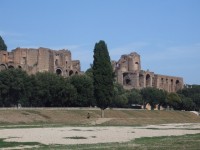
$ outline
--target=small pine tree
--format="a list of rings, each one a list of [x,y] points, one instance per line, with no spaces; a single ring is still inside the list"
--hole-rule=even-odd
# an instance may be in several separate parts
[[[7,51],[7,47],[5,43],[4,42],[4,41],[0,35],[0,50],[2,50]]]
[[[100,42],[95,44],[94,52],[93,70],[93,76],[94,82],[93,80],[94,86],[94,94],[97,104],[97,106],[101,108],[102,112],[102,117],[104,117],[104,109],[105,109],[109,106],[110,106],[112,98],[113,98],[114,91],[114,87],[113,83],[114,79],[113,71],[106,43],[103,41],[98,41]]]

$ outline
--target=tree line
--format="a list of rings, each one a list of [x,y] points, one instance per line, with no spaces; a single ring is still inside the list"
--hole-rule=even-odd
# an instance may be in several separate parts
[[[88,70],[85,75],[75,75],[71,77],[67,78],[62,77],[52,73],[47,72],[41,73],[37,73],[34,75],[29,75],[24,71],[20,69],[8,69],[0,72],[0,107],[13,107],[19,104],[23,107],[91,107],[98,106],[94,95],[94,91],[93,78]],[[114,92],[112,97],[110,97],[111,101],[107,104],[109,108],[110,107],[131,108],[133,104],[144,105],[148,103],[152,106],[152,110],[156,104],[165,107],[169,106],[176,110],[199,110],[200,106],[200,86],[193,86],[189,88],[185,88],[181,90],[176,93],[168,93],[162,90],[154,88],[145,88],[140,90],[134,89],[130,90],[126,90],[119,84],[114,82]]]

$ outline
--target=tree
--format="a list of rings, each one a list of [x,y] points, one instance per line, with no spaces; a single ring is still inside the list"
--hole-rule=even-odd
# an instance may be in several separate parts
[[[197,111],[200,111],[200,85],[188,85],[183,89],[178,91],[179,94],[183,95],[187,98],[193,99],[192,100],[195,106],[194,107],[196,108],[193,108]]]
[[[129,107],[132,107],[133,104],[138,104],[143,105],[142,96],[140,93],[140,90],[136,89],[132,89],[131,91],[127,93],[127,95]]]
[[[114,107],[119,107],[123,108],[121,107],[126,107],[128,102],[127,95],[126,91],[124,90],[123,86],[118,83],[114,83],[114,94],[111,106]]]
[[[110,106],[112,98],[113,98],[114,88],[113,82],[114,80],[114,75],[111,63],[109,54],[106,43],[102,40],[95,44],[93,59],[94,57],[93,64],[93,80],[94,88],[94,96],[96,100],[97,104],[97,106],[101,108],[102,115],[100,116],[104,117],[104,109],[105,109],[109,106]]]
[[[23,106],[28,106],[29,104],[27,103],[30,95],[29,86],[30,88],[29,80],[30,80],[28,75],[26,72],[19,69],[7,69],[9,70],[4,70],[0,72],[0,90],[1,102],[1,106],[9,107],[14,106],[18,106],[18,104],[21,104]]]
[[[66,79],[61,76],[59,76],[55,74],[47,72],[38,73],[32,76],[32,83],[33,87],[32,91],[32,95],[30,99],[31,106],[48,107],[55,107],[72,106],[73,99],[74,100],[75,100],[77,96],[77,94],[76,90],[73,85],[69,83]]]
[[[85,74],[91,78],[93,81],[93,68],[92,70],[93,66],[91,63],[89,70],[88,68],[85,73]]]
[[[192,100],[191,98],[186,97],[183,95],[179,95],[179,96],[181,99],[182,104],[181,107],[182,110],[191,111],[195,109],[195,104]]]
[[[89,76],[85,75],[75,75],[71,77],[70,76],[69,80],[72,85],[76,88],[77,92],[77,96],[76,100],[73,101],[73,105],[77,107],[77,106],[80,107],[84,107],[93,106],[95,105],[94,98],[93,89],[94,91],[93,86],[93,81]]]
[[[7,47],[5,43],[4,42],[4,41],[0,35],[0,50],[2,50],[7,51]]]
[[[161,105],[165,103],[166,95],[167,94],[163,91],[155,88],[149,87],[147,88],[145,88],[141,90],[142,97],[143,97],[144,104],[145,106],[148,102],[151,106],[151,110],[153,110],[154,106],[157,104],[159,105],[159,109],[158,107],[159,110],[160,106]]]
[[[182,103],[181,99],[177,93],[169,93],[167,96],[167,102],[169,106],[175,108],[173,109],[177,109],[176,110],[181,108],[181,103]]]

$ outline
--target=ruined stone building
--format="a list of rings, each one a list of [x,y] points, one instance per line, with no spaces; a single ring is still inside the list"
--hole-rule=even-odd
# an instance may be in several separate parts
[[[16,48],[10,52],[4,51],[0,51],[0,71],[5,69],[12,68],[20,68],[24,70],[29,74],[34,74],[38,72],[46,72],[44,71],[55,73],[62,76],[67,77],[72,75],[81,73],[80,66],[80,60],[72,60],[70,51],[65,49],[56,51],[46,48],[40,48],[36,49],[30,48]],[[183,78],[179,77],[163,75],[156,74],[148,70],[147,71],[141,70],[141,63],[140,56],[135,52],[128,55],[122,55],[119,61],[112,61],[113,68],[115,72],[117,82],[121,84],[126,89],[133,89],[131,88],[141,89],[147,87],[154,87],[159,89],[163,89],[169,92],[175,92],[178,90],[183,88]]]
[[[156,88],[165,90],[169,92],[175,92],[178,90],[183,88],[183,78],[181,77],[172,76],[156,74],[155,73],[148,70],[147,71],[141,70],[141,64],[140,55],[135,52],[132,53],[128,55],[122,55],[119,61],[112,61],[113,68],[115,72],[117,82],[121,84],[126,89],[133,89],[131,88],[141,89],[147,87],[154,87]]]
[[[24,70],[29,74],[34,74],[37,72],[46,72],[44,71],[55,73],[59,75],[61,75],[65,77],[70,76],[74,74],[79,74],[80,72],[80,61],[78,60],[72,60],[71,56],[71,52],[68,50],[62,49],[64,50],[59,50],[57,51],[46,48],[40,48],[36,49],[30,48],[31,49],[25,48],[16,48],[10,52],[4,51],[0,51],[0,70],[2,70],[10,68],[20,68]]]

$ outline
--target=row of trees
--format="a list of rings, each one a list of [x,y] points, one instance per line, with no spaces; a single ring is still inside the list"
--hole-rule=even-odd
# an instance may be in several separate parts
[[[24,107],[80,107],[99,106],[95,98],[94,93],[93,79],[87,74],[83,75],[76,75],[69,78],[64,78],[55,74],[44,72],[46,73],[38,73],[34,75],[28,75],[26,72],[19,69],[8,69],[0,72],[0,106],[5,107],[18,106],[19,103]],[[110,107],[121,107],[128,108],[132,107],[132,104],[144,105],[148,103],[152,106],[152,110],[156,104],[161,105],[165,107],[169,106],[175,109],[180,110],[199,110],[200,106],[200,86],[194,86],[190,88],[186,88],[182,90],[177,93],[168,93],[165,91],[153,88],[145,88],[141,90],[134,89],[130,90],[124,90],[122,86],[117,83],[114,83],[114,91],[109,103],[107,101],[106,105]]]
[[[161,106],[167,109],[167,107],[172,108],[176,110],[187,110],[185,111],[195,110],[199,111],[200,109],[200,86],[193,86],[190,88],[186,88],[186,87],[182,90],[181,90],[176,93],[169,93],[163,90],[150,87],[141,89],[142,90],[133,89],[129,91],[123,89],[123,87],[119,87],[122,85],[117,85],[119,86],[115,86],[115,90],[116,96],[115,96],[113,104],[115,104],[115,107],[132,107],[132,104],[136,104],[141,105],[145,108],[146,104],[150,104],[152,110],[154,109],[157,104],[159,110]]]
[[[46,72],[44,73],[38,73],[34,75],[29,76],[26,72],[19,69],[11,69],[5,70],[0,72],[0,106],[6,107],[17,106],[20,104],[25,107],[79,107],[91,106],[95,105],[94,101],[93,92],[93,84],[91,78],[86,75],[74,76],[66,79],[58,75]]]

